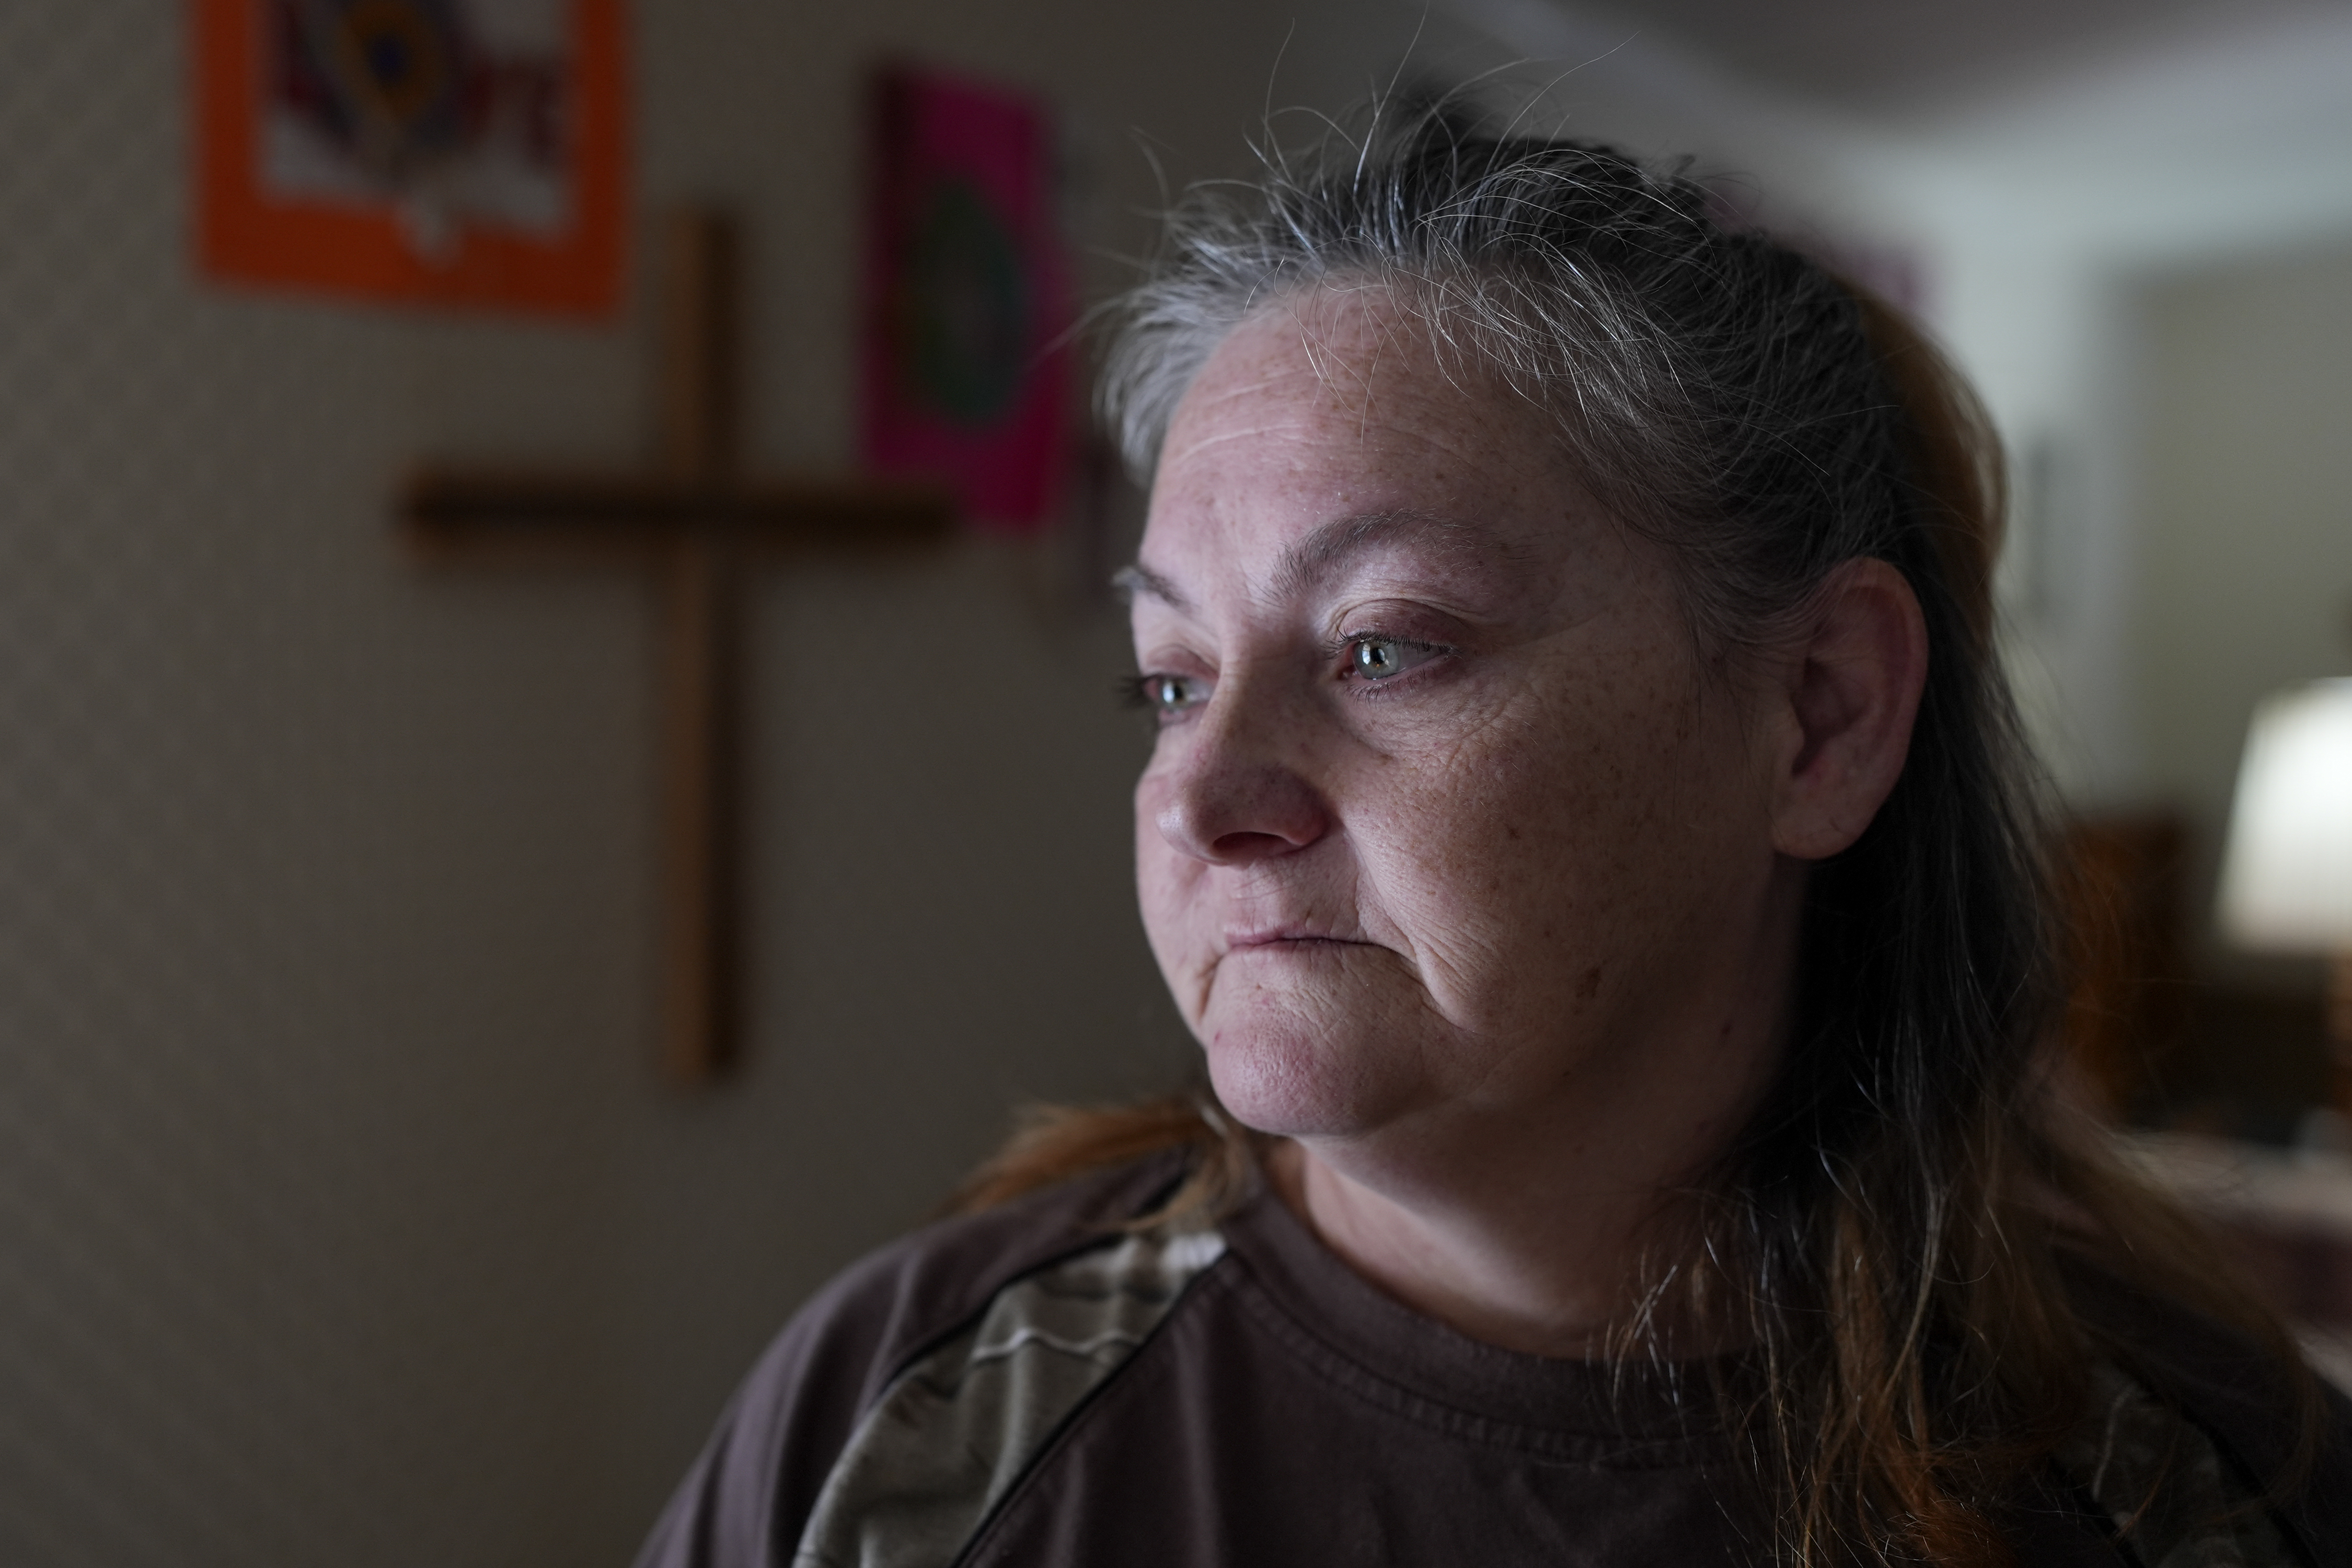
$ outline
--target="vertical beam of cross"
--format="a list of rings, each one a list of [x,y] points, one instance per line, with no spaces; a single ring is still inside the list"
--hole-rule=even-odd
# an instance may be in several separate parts
[[[717,1078],[738,1056],[743,1026],[742,871],[740,578],[759,546],[869,553],[943,538],[952,521],[947,498],[927,488],[856,479],[747,479],[739,463],[741,252],[735,226],[721,213],[698,209],[675,216],[662,230],[661,356],[656,399],[656,466],[651,475],[427,468],[410,479],[401,510],[411,535],[435,557],[487,546],[498,552],[584,548],[604,554],[616,541],[655,569],[659,590],[664,668],[661,676],[660,1061],[670,1078],[693,1084]]]
[[[707,519],[669,541],[662,568],[666,637],[662,920],[665,954],[661,1058],[673,1079],[697,1082],[728,1068],[740,1047],[741,1019],[737,1013],[743,934],[736,862],[741,844],[738,781],[740,709],[740,602],[734,579],[733,541]],[[688,492],[723,493],[735,479],[740,398],[740,247],[733,226],[719,213],[697,209],[677,214],[667,227],[659,459],[664,474]]]

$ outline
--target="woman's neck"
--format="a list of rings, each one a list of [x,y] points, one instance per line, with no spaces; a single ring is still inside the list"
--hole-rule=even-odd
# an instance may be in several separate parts
[[[1297,1142],[1277,1142],[1267,1159],[1267,1176],[1278,1195],[1329,1248],[1357,1272],[1406,1305],[1472,1338],[1514,1351],[1557,1357],[1590,1357],[1608,1353],[1612,1336],[1638,1305],[1648,1258],[1663,1254],[1681,1215],[1654,1193],[1597,1192],[1568,1196],[1549,1214],[1529,1213],[1527,1207],[1406,1203],[1342,1174]],[[1675,1353],[1703,1353],[1719,1347],[1670,1320],[1654,1325],[1667,1331]]]
[[[1689,1279],[1701,1228],[1698,1194],[1752,1114],[1778,1064],[1783,1012],[1778,986],[1767,986],[1621,1057],[1620,1070],[1577,1074],[1548,1105],[1518,1106],[1509,1113],[1441,1107],[1355,1137],[1283,1139],[1267,1156],[1268,1178],[1282,1198],[1343,1261],[1402,1302],[1482,1342],[1536,1354],[1586,1357],[1609,1353],[1618,1332],[1638,1317],[1650,1345],[1681,1356],[1730,1350],[1724,1327],[1699,1324],[1688,1310],[1689,1292],[1655,1293],[1670,1268]]]

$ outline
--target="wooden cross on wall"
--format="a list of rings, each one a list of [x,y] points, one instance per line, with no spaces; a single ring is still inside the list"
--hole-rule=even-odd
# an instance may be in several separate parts
[[[944,539],[953,518],[948,497],[931,489],[873,481],[740,476],[738,466],[740,246],[734,224],[719,212],[695,209],[667,223],[656,468],[638,474],[429,467],[413,477],[401,498],[401,518],[414,539],[431,554],[614,553],[657,572],[663,616],[662,1065],[676,1079],[709,1081],[734,1059],[740,1036],[740,804],[737,778],[741,687],[738,642],[739,578],[752,550],[780,548],[871,551]]]

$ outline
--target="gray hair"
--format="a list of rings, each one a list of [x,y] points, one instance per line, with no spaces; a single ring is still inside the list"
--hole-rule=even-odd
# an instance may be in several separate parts
[[[1377,115],[1366,135],[1298,162],[1275,154],[1258,183],[1193,190],[1170,217],[1163,252],[1150,276],[1112,309],[1117,325],[1099,386],[1099,408],[1138,479],[1148,479],[1178,402],[1218,344],[1250,314],[1319,289],[1377,288],[1424,327],[1448,375],[1498,383],[1549,413],[1572,463],[1601,501],[1685,557],[1684,594],[1701,629],[1733,644],[1769,634],[1840,561],[1885,552],[1906,506],[1896,400],[1868,342],[1864,309],[1852,289],[1793,249],[1718,221],[1713,193],[1679,168],[1657,169],[1601,145],[1475,136],[1442,110]]]

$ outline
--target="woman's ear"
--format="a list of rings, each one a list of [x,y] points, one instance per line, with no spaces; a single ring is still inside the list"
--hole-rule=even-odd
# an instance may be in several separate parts
[[[1909,583],[1893,565],[1874,558],[1856,558],[1833,571],[1822,588],[1811,633],[1785,668],[1780,697],[1788,706],[1776,731],[1783,739],[1776,758],[1773,845],[1783,855],[1811,860],[1835,855],[1860,837],[1893,788],[1905,763],[1929,658],[1924,617]]]

